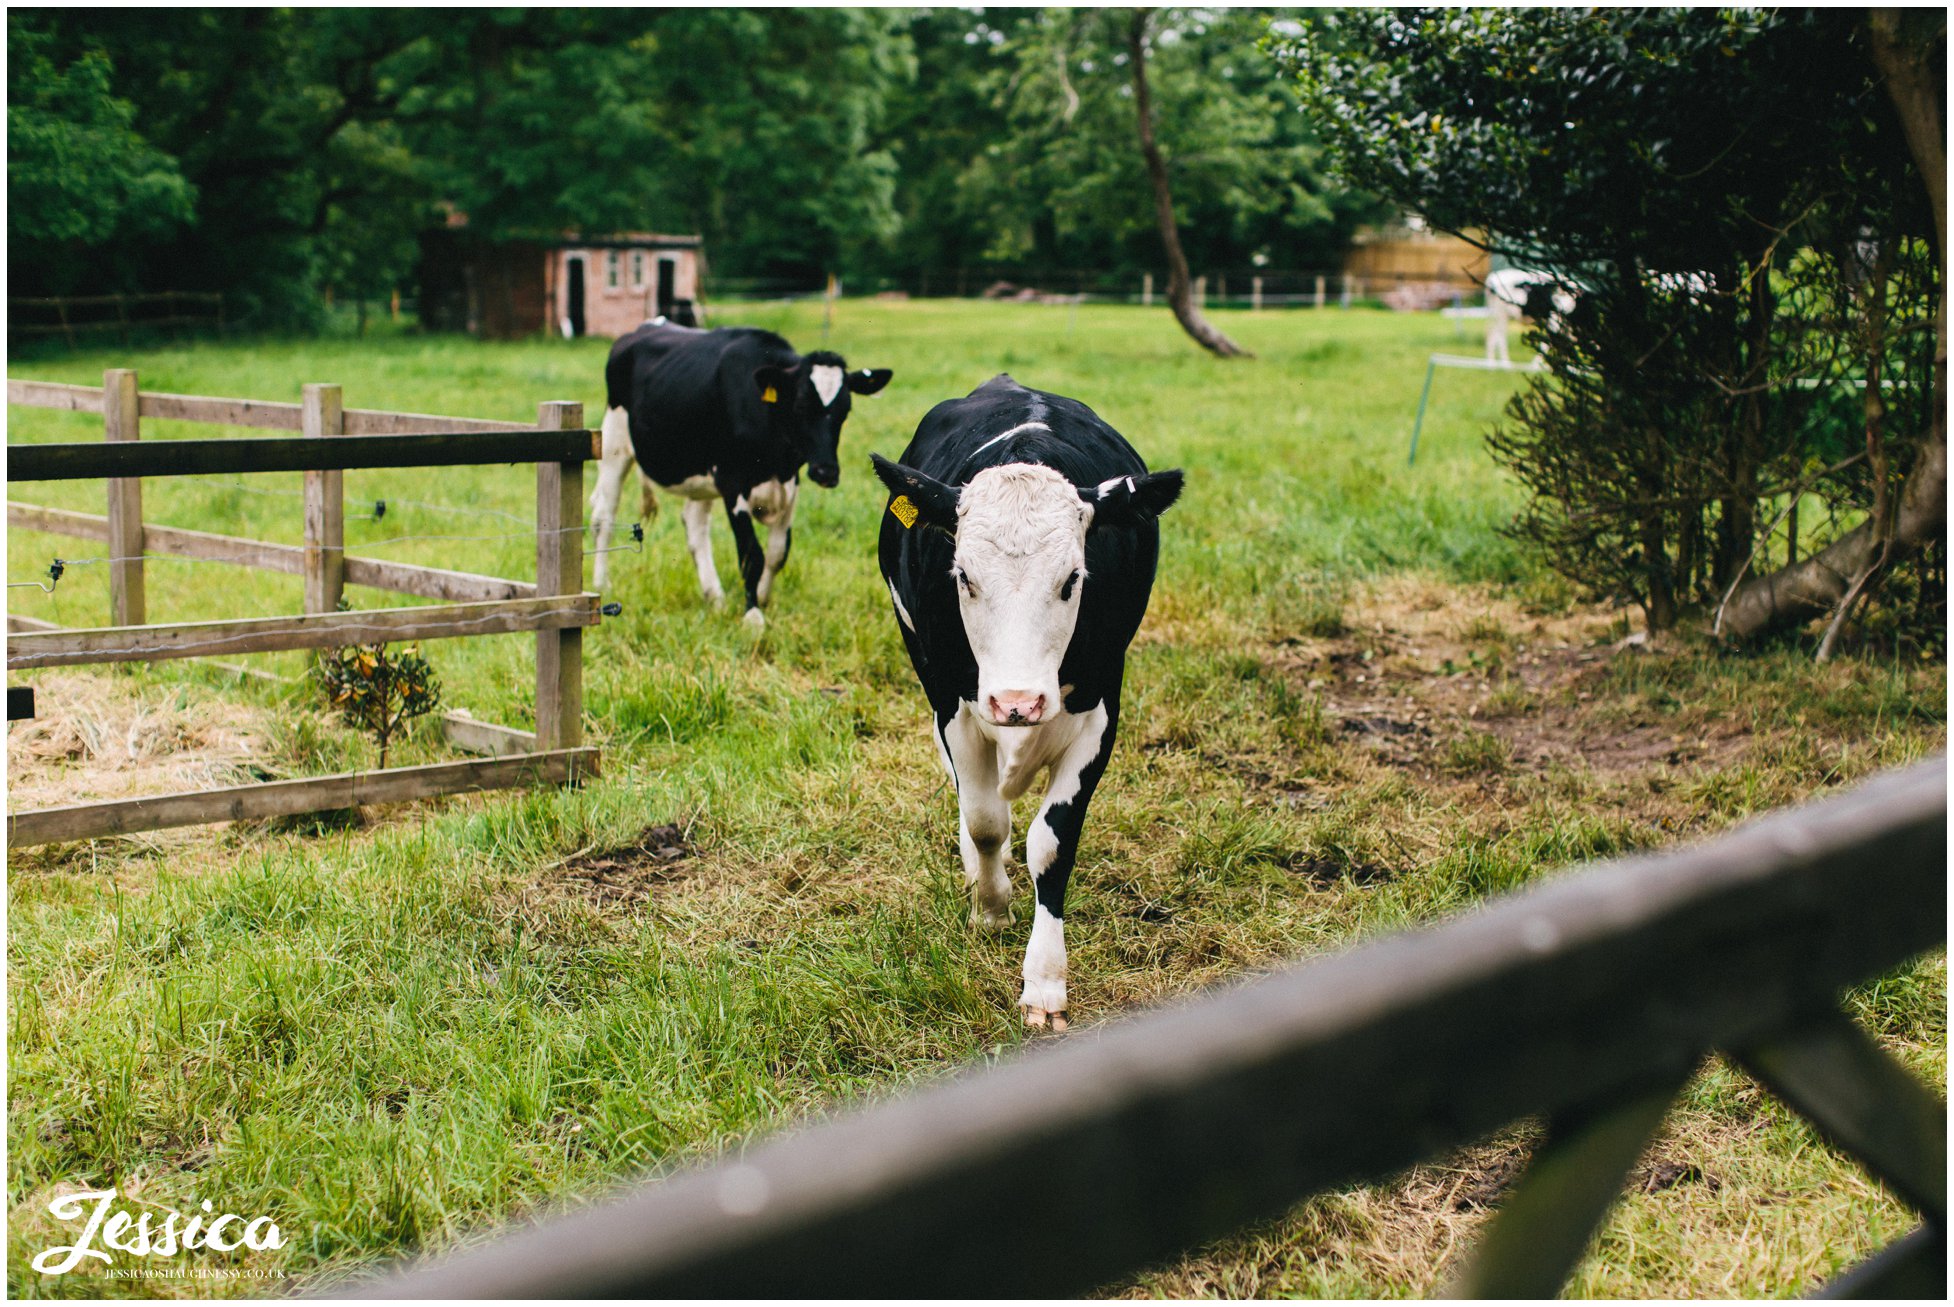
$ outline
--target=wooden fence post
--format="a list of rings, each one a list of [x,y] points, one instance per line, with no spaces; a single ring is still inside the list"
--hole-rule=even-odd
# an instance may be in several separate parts
[[[107,483],[110,568],[111,624],[117,626],[143,625],[146,620],[146,600],[143,556],[144,542],[140,478],[110,478]],[[108,442],[139,440],[138,373],[129,369],[107,369],[103,385],[105,436]]]
[[[1151,272],[1143,273],[1141,297],[1141,306],[1152,306],[1154,292],[1154,278]]]
[[[1251,311],[1260,312],[1263,307],[1263,277],[1256,276],[1251,279]]]
[[[1326,297],[1326,278],[1322,275],[1316,275],[1314,282],[1314,307],[1320,309],[1325,307]]]
[[[544,461],[537,463],[537,597],[582,593],[583,588],[582,502],[584,475],[583,461]],[[583,695],[580,628],[537,631],[536,749],[544,751],[581,747]],[[574,429],[583,427],[582,403],[558,401],[539,404],[538,426],[547,429]]]
[[[337,610],[344,588],[344,513],[343,474],[341,470],[304,472],[304,600],[306,613],[328,613]],[[326,437],[344,434],[342,390],[338,384],[310,383],[302,386],[302,434],[311,437]]]
[[[1205,276],[1194,278],[1193,296],[1197,306],[1204,310],[1207,308],[1207,280]]]

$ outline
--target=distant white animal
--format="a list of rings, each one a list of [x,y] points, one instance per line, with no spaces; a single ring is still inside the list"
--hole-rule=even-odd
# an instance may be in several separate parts
[[[1523,317],[1531,317],[1553,325],[1573,311],[1577,294],[1547,273],[1509,267],[1489,274],[1485,282],[1487,310],[1486,358],[1491,361],[1510,362],[1508,327]]]
[[[1487,360],[1509,362],[1508,327],[1522,317],[1532,318],[1555,330],[1576,305],[1580,291],[1543,272],[1511,268],[1489,274],[1484,283],[1488,308],[1486,346]],[[1714,277],[1704,272],[1672,273],[1645,273],[1644,284],[1653,290],[1700,299],[1716,292]]]

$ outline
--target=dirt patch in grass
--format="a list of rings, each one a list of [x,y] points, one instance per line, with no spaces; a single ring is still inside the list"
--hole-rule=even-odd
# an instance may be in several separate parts
[[[580,899],[597,908],[632,907],[643,903],[663,888],[685,881],[695,872],[694,847],[676,824],[651,826],[631,843],[604,851],[579,854],[545,871],[538,886],[558,895]]]
[[[1333,889],[1345,883],[1361,886],[1380,884],[1396,879],[1402,872],[1363,860],[1344,860],[1296,854],[1283,863],[1285,869],[1321,889]]]
[[[1752,738],[1747,722],[1707,721],[1657,713],[1610,688],[1613,660],[1664,657],[1641,642],[1624,639],[1613,613],[1597,608],[1553,616],[1530,615],[1514,600],[1474,590],[1402,580],[1371,588],[1353,607],[1348,632],[1331,639],[1295,642],[1278,656],[1277,664],[1304,688],[1319,695],[1340,739],[1357,746],[1381,764],[1406,771],[1425,781],[1485,786],[1508,774],[1543,774],[1558,768],[1620,778],[1657,768],[1725,763],[1742,754]]]
[[[1627,1184],[1630,1189],[1647,1194],[1655,1194],[1686,1184],[1702,1185],[1709,1193],[1721,1191],[1722,1182],[1715,1174],[1707,1172],[1697,1163],[1681,1158],[1653,1157],[1646,1159],[1631,1175]]]

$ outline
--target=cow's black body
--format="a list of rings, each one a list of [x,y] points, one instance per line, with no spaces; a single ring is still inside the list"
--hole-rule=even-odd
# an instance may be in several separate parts
[[[939,403],[926,415],[899,462],[958,488],[986,467],[1030,461],[1051,467],[1082,488],[1147,471],[1145,462],[1119,433],[1078,400],[1027,388],[1002,373],[963,398]],[[1086,542],[1087,574],[1077,627],[1060,671],[1061,683],[1073,687],[1064,704],[1068,711],[1082,711],[1103,700],[1116,717],[1126,651],[1144,615],[1157,565],[1159,529],[1156,520],[1093,529]],[[879,565],[915,623],[914,633],[899,622],[913,665],[940,724],[976,695],[976,667],[964,632],[951,572],[952,538],[937,530],[905,530],[897,518],[885,512],[880,536]],[[984,448],[994,435],[1030,423],[1044,423],[1050,430],[1029,430]]]
[[[607,407],[627,409],[635,458],[642,473],[662,486],[674,487],[698,475],[745,490],[769,480],[794,478],[806,460],[795,438],[793,404],[766,404],[753,379],[759,369],[773,365],[791,373],[803,360],[780,335],[753,328],[694,329],[663,323],[644,326],[615,342],[606,367]]]
[[[890,379],[887,370],[849,374],[840,355],[822,351],[800,356],[780,335],[756,328],[696,329],[658,320],[641,327],[615,342],[606,365],[607,410],[627,413],[631,453],[644,476],[658,485],[695,496],[706,480],[726,506],[737,547],[749,613],[757,617],[768,560],[752,525],[754,489],[770,485],[796,487],[803,466],[817,483],[831,488],[839,479],[838,442],[854,393],[873,394]],[[774,568],[784,563],[792,513],[790,493],[780,522]],[[826,368],[840,384],[825,402],[814,380]]]

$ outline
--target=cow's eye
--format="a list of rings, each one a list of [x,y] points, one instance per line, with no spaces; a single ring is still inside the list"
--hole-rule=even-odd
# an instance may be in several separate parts
[[[960,569],[955,569],[953,574],[958,584],[968,596],[975,598],[975,587],[968,576]]]
[[[1062,602],[1071,600],[1076,586],[1081,577],[1082,573],[1075,569],[1066,580],[1060,590],[1059,597]]]

